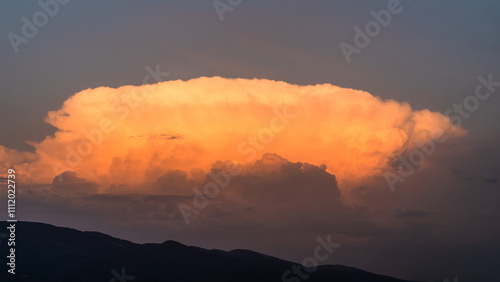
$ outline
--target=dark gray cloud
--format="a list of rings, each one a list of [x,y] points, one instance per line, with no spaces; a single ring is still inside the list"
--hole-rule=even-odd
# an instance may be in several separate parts
[[[75,172],[67,171],[58,176],[55,177],[51,186],[51,191],[57,195],[66,196],[80,196],[90,194],[94,194],[98,192],[98,187],[97,183],[86,181],[85,179],[79,178]]]
[[[246,248],[300,262],[314,247],[316,237],[329,235],[343,246],[325,263],[339,263],[404,278],[427,280],[437,277],[449,277],[453,274],[466,278],[478,277],[485,281],[497,274],[491,262],[497,258],[500,244],[496,239],[500,234],[496,224],[500,217],[497,206],[500,195],[497,188],[495,194],[476,185],[499,185],[473,180],[474,189],[470,189],[471,183],[456,177],[451,167],[458,165],[477,179],[484,179],[482,175],[491,173],[469,163],[470,156],[457,156],[455,151],[469,152],[466,147],[444,147],[433,155],[433,161],[420,169],[392,194],[383,177],[375,177],[349,194],[341,193],[334,175],[330,174],[322,167],[300,162],[291,162],[277,155],[269,154],[252,164],[242,166],[239,174],[231,176],[229,185],[198,214],[192,216],[191,224],[187,226],[177,206],[181,203],[193,203],[192,188],[200,188],[213,180],[211,175],[179,171],[169,171],[154,181],[134,187],[114,187],[101,194],[66,193],[63,189],[54,189],[53,185],[24,185],[19,195],[19,216],[26,220],[39,221],[86,230],[95,230],[137,242],[161,242],[170,239],[190,245],[224,249]],[[81,192],[94,185],[72,174],[66,174],[61,187],[75,187]],[[225,166],[225,162],[216,162],[210,171],[217,175]],[[415,270],[421,268],[430,269],[425,275]],[[481,266],[466,268],[476,260]],[[431,253],[433,259],[423,259]],[[168,195],[168,190],[178,195]],[[477,269],[484,270],[479,275]]]
[[[496,178],[489,178],[485,179],[486,184],[487,183],[494,184],[498,182],[498,179]]]

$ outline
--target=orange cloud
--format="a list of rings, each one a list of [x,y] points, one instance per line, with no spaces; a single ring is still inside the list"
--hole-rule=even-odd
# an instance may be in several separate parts
[[[51,182],[56,175],[68,170],[77,172],[79,177],[104,185],[152,183],[167,171],[176,170],[195,172],[200,170],[207,171],[216,160],[231,160],[238,163],[249,163],[261,158],[264,153],[275,153],[293,162],[305,162],[316,165],[326,165],[328,172],[336,175],[339,182],[378,174],[387,168],[389,160],[399,153],[416,147],[415,142],[430,138],[435,130],[440,129],[447,133],[448,138],[462,136],[466,132],[454,127],[444,115],[426,110],[415,111],[406,103],[380,99],[362,91],[342,88],[328,84],[302,86],[262,79],[228,79],[217,77],[209,78],[204,77],[185,81],[169,81],[151,85],[88,89],[77,93],[65,101],[61,109],[49,112],[46,121],[58,129],[54,136],[47,136],[41,143],[29,143],[36,148],[36,154],[27,156],[29,165],[21,167],[30,182]],[[2,159],[20,159],[21,153],[0,148]]]
[[[12,168],[16,168],[16,174],[18,177],[23,175],[22,173],[32,169],[31,168],[30,165],[38,160],[38,156],[35,154],[27,152],[19,152],[15,150],[11,149],[5,147],[0,145],[0,169],[1,173],[5,173]]]

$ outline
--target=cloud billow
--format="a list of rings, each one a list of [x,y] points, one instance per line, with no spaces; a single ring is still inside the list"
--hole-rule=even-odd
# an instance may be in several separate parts
[[[58,129],[53,136],[47,136],[42,142],[29,142],[37,149],[34,155],[23,156],[21,152],[1,150],[7,163],[22,166],[27,181],[48,183],[56,176],[66,171],[76,171],[80,177],[104,186],[134,185],[153,182],[166,172],[175,169],[188,172],[192,170],[207,171],[216,160],[230,160],[241,164],[250,163],[268,153],[274,153],[294,162],[305,162],[315,165],[325,165],[328,172],[335,174],[339,183],[377,174],[388,167],[390,160],[403,151],[416,147],[415,143],[429,138],[436,129],[446,131],[449,138],[463,136],[464,130],[455,127],[441,114],[426,110],[414,111],[408,104],[377,98],[366,92],[342,88],[329,84],[302,86],[263,79],[229,79],[218,77],[202,77],[186,81],[167,81],[152,85],[124,86],[115,89],[106,87],[84,90],[67,99],[59,110],[49,112],[46,121]],[[286,116],[294,116],[289,121]]]

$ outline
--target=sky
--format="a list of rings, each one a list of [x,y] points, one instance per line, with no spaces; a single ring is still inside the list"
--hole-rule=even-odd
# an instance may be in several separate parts
[[[0,181],[13,166],[19,179],[18,218],[95,231],[140,243],[175,240],[188,245],[229,250],[241,247],[298,262],[311,255],[319,237],[330,237],[341,246],[324,263],[346,265],[400,278],[441,281],[457,277],[462,281],[498,281],[500,274],[495,262],[500,259],[500,181],[500,111],[500,53],[500,4],[496,1],[306,1],[57,1],[46,7],[36,1],[5,2],[0,12]],[[8,198],[3,184],[1,197]]]

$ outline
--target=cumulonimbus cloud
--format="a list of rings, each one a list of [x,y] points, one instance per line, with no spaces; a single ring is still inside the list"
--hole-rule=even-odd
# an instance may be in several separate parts
[[[239,163],[249,163],[261,158],[264,153],[274,153],[294,162],[305,162],[315,165],[326,165],[326,170],[336,176],[340,184],[345,180],[378,174],[388,167],[390,159],[402,152],[417,147],[416,143],[430,138],[437,129],[445,132],[449,138],[464,135],[464,130],[453,126],[445,116],[428,110],[415,111],[406,103],[381,99],[363,91],[342,88],[329,84],[302,86],[262,79],[229,79],[218,77],[202,77],[186,81],[167,81],[153,85],[129,86],[115,88],[102,87],[84,90],[67,99],[59,110],[49,112],[46,121],[57,129],[56,133],[37,143],[30,142],[36,149],[36,154],[26,154],[0,147],[3,163],[19,165],[27,181],[50,183],[55,176],[69,170],[77,172],[79,177],[104,185],[113,184],[137,184],[155,181],[167,171],[178,170],[189,172],[193,175],[198,171],[207,171],[216,160],[229,160]]]

